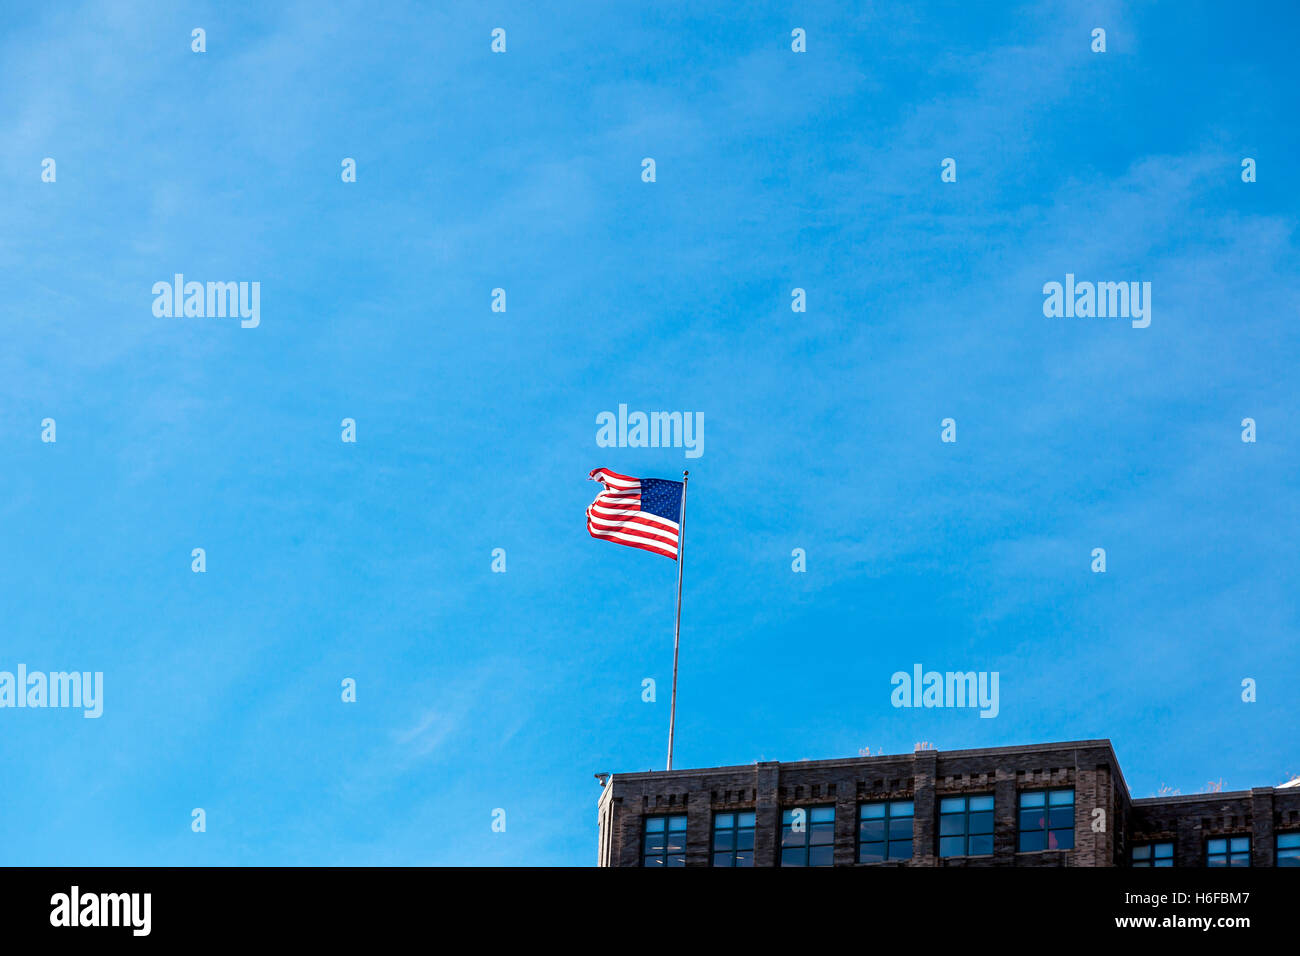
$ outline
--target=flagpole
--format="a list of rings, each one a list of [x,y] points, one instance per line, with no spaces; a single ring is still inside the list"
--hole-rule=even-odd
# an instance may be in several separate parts
[[[680,630],[682,579],[684,559],[684,548],[686,495],[689,472],[684,470],[683,477],[679,522],[677,604],[674,641],[673,672],[667,764],[667,770],[671,771],[672,767],[675,719],[675,710],[677,691],[678,657]]]

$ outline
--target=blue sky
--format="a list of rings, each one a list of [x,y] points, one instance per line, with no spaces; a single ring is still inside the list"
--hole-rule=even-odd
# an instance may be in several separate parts
[[[149,4],[6,4],[0,44],[0,258],[5,318],[0,356],[0,669],[104,671],[104,717],[67,710],[0,710],[0,862],[27,864],[593,864],[597,772],[661,768],[667,735],[675,564],[587,537],[592,467],[670,479],[691,468],[676,762],[681,767],[912,751],[1111,737],[1134,794],[1273,785],[1300,771],[1297,707],[1297,267],[1295,8],[1287,4],[750,4],[717,14],[691,4]],[[261,323],[154,317],[151,285],[180,272],[193,279],[261,282]],[[1043,317],[1043,283],[1078,278],[1152,282],[1152,323]],[[892,673],[925,668],[1000,672],[1000,713],[891,707]],[[596,447],[596,414],[618,408],[703,412],[705,451]],[[507,29],[507,53],[489,52],[492,28]],[[1092,548],[1107,549],[1107,573],[1090,573]],[[1107,29],[1107,53],[1089,51],[1092,28]],[[491,549],[506,548],[507,574],[491,573]],[[1258,421],[1258,443],[1240,441],[1242,418]],[[958,182],[940,183],[943,158],[957,159]],[[492,288],[507,289],[508,312],[490,311]],[[192,548],[206,548],[207,573],[190,572]],[[190,52],[192,28],[207,30],[207,53]],[[807,289],[808,312],[791,312],[792,288]],[[1258,680],[1258,702],[1241,702],[1242,679]],[[1258,182],[1240,181],[1245,156],[1258,160]],[[807,53],[790,51],[792,28],[807,30]],[[357,443],[340,441],[342,418],[357,420]],[[340,701],[342,678],[357,680],[357,703]],[[340,181],[342,158],[357,159],[357,182]],[[939,441],[945,417],[957,420],[957,443]],[[792,548],[806,549],[807,573],[791,572]],[[57,182],[41,182],[42,158],[57,160]],[[657,182],[641,182],[642,158],[656,159]]]

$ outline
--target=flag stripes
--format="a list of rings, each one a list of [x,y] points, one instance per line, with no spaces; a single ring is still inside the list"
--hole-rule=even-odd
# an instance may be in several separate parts
[[[590,536],[674,558],[678,559],[680,503],[682,483],[657,479],[637,479],[598,467],[590,473],[589,479],[602,482],[604,489],[587,509],[587,525]]]

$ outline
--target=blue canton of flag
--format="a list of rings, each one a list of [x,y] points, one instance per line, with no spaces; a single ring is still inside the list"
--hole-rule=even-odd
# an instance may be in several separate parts
[[[683,483],[677,481],[657,479],[641,479],[641,508],[643,512],[658,516],[679,525]]]

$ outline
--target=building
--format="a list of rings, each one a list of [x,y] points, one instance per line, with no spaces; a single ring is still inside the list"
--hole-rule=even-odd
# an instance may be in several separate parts
[[[605,782],[599,804],[599,866],[1132,866],[1137,867],[1300,866],[1300,786],[1260,787],[1249,790],[1132,799],[1109,739],[946,752],[926,748],[907,754],[611,775]]]

